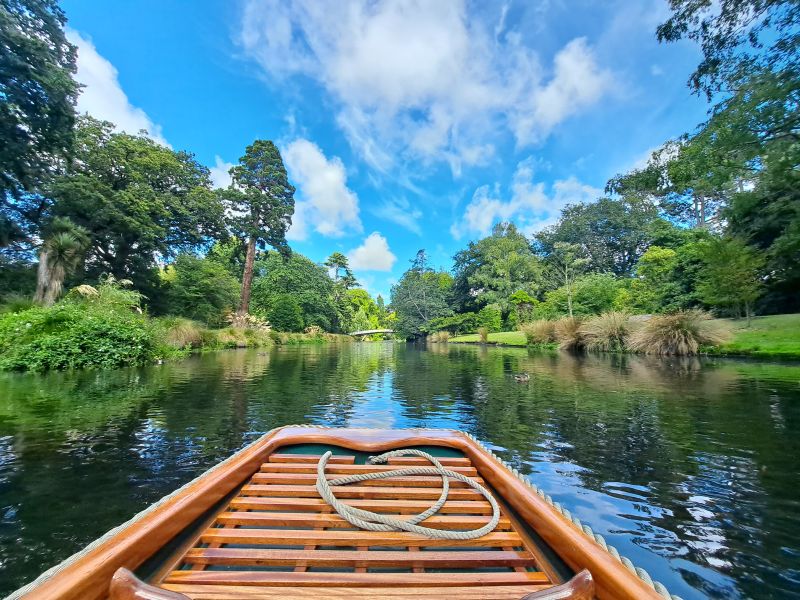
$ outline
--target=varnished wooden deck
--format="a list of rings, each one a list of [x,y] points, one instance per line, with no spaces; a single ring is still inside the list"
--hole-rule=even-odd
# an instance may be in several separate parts
[[[556,576],[515,518],[503,507],[498,529],[480,539],[464,541],[433,540],[406,533],[365,531],[352,527],[320,499],[314,484],[319,456],[273,454],[226,505],[167,565],[153,583],[198,600],[225,600],[266,598],[391,598],[400,599],[445,597],[463,600],[515,600],[553,585]],[[335,489],[337,496],[355,507],[388,514],[416,514],[427,508],[441,494],[439,477],[407,477],[365,482]],[[492,508],[485,499],[462,483],[451,481],[450,496],[442,511],[423,524],[441,529],[474,529],[487,523]],[[402,465],[428,465],[422,457],[391,458],[388,466],[357,465],[354,456],[333,456],[326,469],[330,479],[352,473],[379,471]],[[484,484],[468,458],[440,458],[441,463]]]

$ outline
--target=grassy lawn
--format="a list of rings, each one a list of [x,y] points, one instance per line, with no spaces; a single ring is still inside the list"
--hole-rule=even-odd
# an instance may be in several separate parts
[[[739,354],[755,356],[772,357],[800,358],[800,314],[789,314],[758,317],[752,318],[751,327],[747,328],[746,319],[729,321],[734,329],[734,337],[733,341],[722,346],[713,353],[718,354]]]
[[[513,331],[509,332],[490,333],[488,336],[488,342],[492,344],[497,344],[513,346],[526,346],[526,338],[520,331]],[[449,342],[470,342],[475,343],[480,341],[478,334],[468,334],[450,338]]]

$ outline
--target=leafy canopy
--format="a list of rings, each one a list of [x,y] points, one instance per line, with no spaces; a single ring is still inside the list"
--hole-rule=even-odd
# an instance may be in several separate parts
[[[72,77],[76,70],[76,48],[67,41],[64,33],[65,15],[55,0],[0,0],[0,119],[0,197],[0,207],[8,194],[17,197],[24,192],[32,192],[44,181],[55,164],[68,156],[72,143],[78,85]]]

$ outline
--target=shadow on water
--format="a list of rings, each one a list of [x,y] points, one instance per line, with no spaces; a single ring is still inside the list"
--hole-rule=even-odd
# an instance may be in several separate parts
[[[10,591],[270,429],[283,424],[309,422],[334,426],[459,428],[474,433],[641,566],[685,598],[794,597],[800,592],[800,503],[796,489],[800,479],[800,366],[738,361],[546,354],[521,349],[447,345],[420,347],[361,342],[347,347],[279,347],[268,352],[232,351],[194,357],[182,362],[136,369],[31,375],[0,375],[0,594]],[[513,373],[529,372],[530,383],[516,383]]]

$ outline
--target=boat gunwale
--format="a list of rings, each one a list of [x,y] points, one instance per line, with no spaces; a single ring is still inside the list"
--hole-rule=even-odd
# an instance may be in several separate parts
[[[329,444],[356,451],[375,452],[422,445],[455,448],[471,460],[478,472],[524,522],[536,532],[570,568],[577,572],[588,568],[595,581],[597,599],[663,599],[660,594],[537,494],[490,452],[463,432],[440,429],[332,429],[310,425],[290,425],[276,428],[99,539],[84,550],[70,557],[9,597],[30,600],[101,600],[107,597],[109,584],[114,573],[120,566],[135,570],[162,547],[255,473],[270,455],[281,447],[296,444]]]

